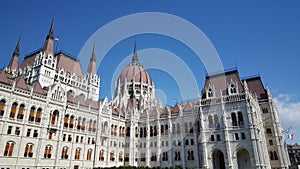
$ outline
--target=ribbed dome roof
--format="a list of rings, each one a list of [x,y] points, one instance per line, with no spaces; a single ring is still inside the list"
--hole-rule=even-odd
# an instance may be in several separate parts
[[[125,79],[127,79],[127,82],[137,82],[137,83],[141,82],[145,84],[152,85],[152,81],[150,76],[147,71],[141,65],[137,64],[130,64],[123,70],[119,77],[120,83],[123,84],[125,83]]]
[[[127,81],[128,82],[135,82],[140,83],[140,82],[145,84],[152,85],[152,81],[151,78],[146,69],[138,63],[138,58],[136,50],[136,44],[134,47],[134,54],[132,58],[132,63],[125,68],[122,72],[119,77],[120,83],[123,84],[125,83],[125,78]]]

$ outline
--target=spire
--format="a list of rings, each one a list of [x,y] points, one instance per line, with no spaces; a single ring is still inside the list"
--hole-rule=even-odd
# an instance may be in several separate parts
[[[137,63],[138,65],[138,58],[136,48],[136,42],[135,40],[134,47],[134,53],[132,59],[132,64],[136,65]]]
[[[19,62],[20,48],[21,34],[20,36],[15,49],[13,53],[12,57],[8,66],[9,69],[12,70],[18,70],[19,66]]]
[[[53,40],[54,38],[54,18],[53,18],[51,23],[51,27],[50,28],[46,39],[52,38]]]
[[[49,54],[54,54],[54,19],[53,17],[50,28],[45,41],[44,43],[43,50],[47,56]]]
[[[92,52],[92,57],[91,55],[90,62],[88,68],[87,73],[91,75],[95,75],[97,74],[96,63],[95,47],[95,44],[94,44]]]

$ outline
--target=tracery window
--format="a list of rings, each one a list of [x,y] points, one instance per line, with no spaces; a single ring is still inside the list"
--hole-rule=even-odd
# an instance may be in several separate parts
[[[30,159],[33,155],[32,148],[33,150],[33,144],[30,143],[26,144],[26,145],[24,153],[24,157],[30,157]]]
[[[76,148],[75,153],[75,157],[74,158],[75,160],[79,160],[80,158],[80,153],[81,149],[80,148]]]
[[[12,105],[10,114],[10,118],[15,118],[17,107],[18,105],[15,101]]]
[[[63,147],[62,150],[61,155],[61,159],[68,159],[68,147]]]
[[[104,161],[104,150],[100,150],[99,155],[99,159],[100,161]]]
[[[52,145],[51,147],[51,145],[47,145],[45,148],[44,153],[44,158],[51,158]]]
[[[3,98],[0,102],[0,117],[4,115],[5,109],[5,104],[6,102]]]
[[[23,104],[21,104],[18,111],[17,119],[23,119],[24,115],[24,111],[25,105]]]
[[[4,152],[4,156],[8,156],[11,157],[13,153],[15,143],[11,141],[9,141],[8,143],[7,141]]]

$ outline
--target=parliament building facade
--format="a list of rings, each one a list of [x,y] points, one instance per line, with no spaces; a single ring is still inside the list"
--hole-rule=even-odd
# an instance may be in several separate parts
[[[83,74],[79,61],[63,52],[54,53],[54,23],[53,20],[50,29],[42,48],[26,56],[19,65],[20,49],[20,39],[17,45],[9,63],[0,73],[0,169],[57,169],[123,166],[175,167],[227,169],[235,169],[239,168],[248,169],[271,169],[288,168],[289,162],[285,142],[276,107],[269,89],[264,86],[259,76],[241,79],[236,69],[217,74],[207,75],[201,95],[194,101],[179,103],[172,107],[167,106],[162,107],[155,97],[155,87],[150,75],[139,62],[137,52],[135,47],[131,62],[121,73],[116,83],[114,95],[112,100],[99,100],[100,78],[97,74],[95,50],[91,51],[90,61],[87,72]]]

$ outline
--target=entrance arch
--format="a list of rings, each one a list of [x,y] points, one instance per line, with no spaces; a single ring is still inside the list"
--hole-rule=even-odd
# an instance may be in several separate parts
[[[223,152],[222,152],[219,150],[215,150],[212,155],[213,163],[213,169],[225,169],[225,163],[224,156]]]
[[[248,151],[244,149],[242,149],[238,151],[237,154],[238,169],[251,169],[251,162],[250,155]]]

